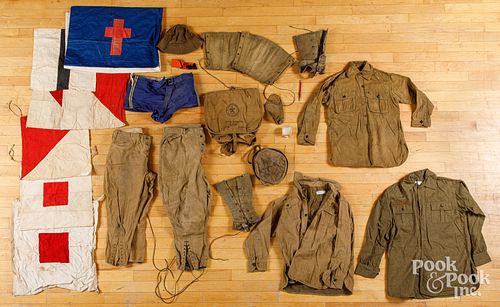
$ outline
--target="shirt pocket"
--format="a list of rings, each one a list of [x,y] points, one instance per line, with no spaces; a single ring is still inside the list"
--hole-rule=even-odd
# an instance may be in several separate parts
[[[326,241],[331,242],[333,237],[336,232],[335,218],[334,213],[327,211],[329,210],[325,210],[323,211],[322,211],[319,218],[316,236],[318,239],[319,237],[321,241]]]
[[[449,223],[453,221],[454,210],[453,209],[450,203],[448,203],[443,201],[439,201],[437,202],[432,202],[431,205],[431,222],[436,224],[445,223]]]
[[[298,205],[293,203],[285,203],[283,210],[284,211],[277,226],[276,233],[280,233],[284,237],[290,238],[291,237],[295,237],[299,235],[301,229],[300,216],[300,210]]]
[[[348,113],[353,112],[356,110],[356,106],[355,93],[351,91],[341,91],[341,93],[340,94],[336,96],[335,103],[335,113]]]
[[[368,106],[369,110],[373,113],[384,113],[388,112],[388,107],[389,99],[388,94],[382,91],[374,91],[376,92],[371,92],[367,94],[367,98]]]
[[[412,206],[409,201],[397,201],[392,204],[392,208],[394,216],[395,223],[398,229],[406,230],[411,231],[414,227],[414,221],[415,217]]]

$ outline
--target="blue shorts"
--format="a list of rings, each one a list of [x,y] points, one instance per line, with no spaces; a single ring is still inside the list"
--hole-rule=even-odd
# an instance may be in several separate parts
[[[160,78],[132,75],[128,85],[124,105],[126,110],[138,112],[152,112],[151,116],[155,121],[163,123],[170,119],[178,109],[195,107],[199,106],[199,98],[195,89],[193,76],[190,72],[175,77],[167,78]]]

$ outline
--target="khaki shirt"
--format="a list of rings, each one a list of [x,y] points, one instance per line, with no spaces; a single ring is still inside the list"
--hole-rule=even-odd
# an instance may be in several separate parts
[[[251,232],[245,242],[249,272],[266,271],[271,237],[276,236],[279,241],[284,263],[283,273],[281,281],[281,288],[286,292],[331,295],[352,294],[354,281],[353,248],[353,233],[354,229],[353,216],[349,204],[339,192],[340,186],[334,181],[326,179],[308,177],[296,172],[294,176],[294,185],[292,191],[284,197],[274,201],[264,214],[262,220]]]
[[[481,231],[485,216],[470,194],[465,184],[461,181],[437,176],[427,168],[410,174],[397,183],[387,188],[375,206],[368,221],[365,239],[355,273],[373,279],[379,272],[379,266],[383,253],[387,251],[387,291],[389,296],[405,298],[427,298],[439,296],[455,296],[455,287],[475,290],[480,286],[476,283],[460,284],[456,281],[451,282],[449,287],[438,282],[447,280],[447,274],[465,274],[469,276],[476,273],[476,267],[491,261]],[[425,266],[418,268],[417,262],[423,263],[427,262]],[[418,269],[414,271],[413,262]]]
[[[310,102],[305,105],[298,119],[298,143],[304,145],[314,145],[320,118],[320,106],[322,102],[327,108],[328,140],[330,144],[331,162],[337,166],[360,167],[391,167],[400,165],[407,159],[408,150],[401,125],[399,103],[415,104],[411,123],[412,127],[430,127],[433,105],[423,92],[418,89],[409,78],[397,74],[387,73],[374,68],[366,62],[350,62],[344,70],[330,77],[323,83],[319,92]]]

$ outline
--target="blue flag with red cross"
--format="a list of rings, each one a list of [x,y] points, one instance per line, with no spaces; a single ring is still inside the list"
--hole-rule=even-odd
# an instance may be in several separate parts
[[[156,45],[160,37],[162,22],[163,8],[111,7],[88,6],[75,6],[71,8],[67,23],[68,35],[66,53],[64,61],[64,68],[101,72],[136,72],[159,71],[160,67],[159,54]]]

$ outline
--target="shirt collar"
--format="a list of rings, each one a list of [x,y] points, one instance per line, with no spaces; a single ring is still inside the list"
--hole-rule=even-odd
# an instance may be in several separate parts
[[[350,78],[358,74],[361,74],[364,78],[368,80],[372,78],[373,72],[373,68],[371,64],[366,61],[353,61],[348,63],[347,71],[346,74],[348,78]]]
[[[318,186],[327,184],[334,193],[332,194],[336,195],[341,188],[340,184],[334,180],[321,178],[317,178],[306,176],[301,173],[296,171],[294,174],[294,184],[296,191],[300,198],[304,199],[308,196],[304,192],[303,183],[307,182],[311,185],[318,185]]]
[[[406,190],[413,188],[416,184],[416,182],[421,181],[420,187],[421,186],[435,190],[436,190],[437,186],[436,181],[436,174],[428,169],[423,169],[409,174],[402,179],[401,184]]]

